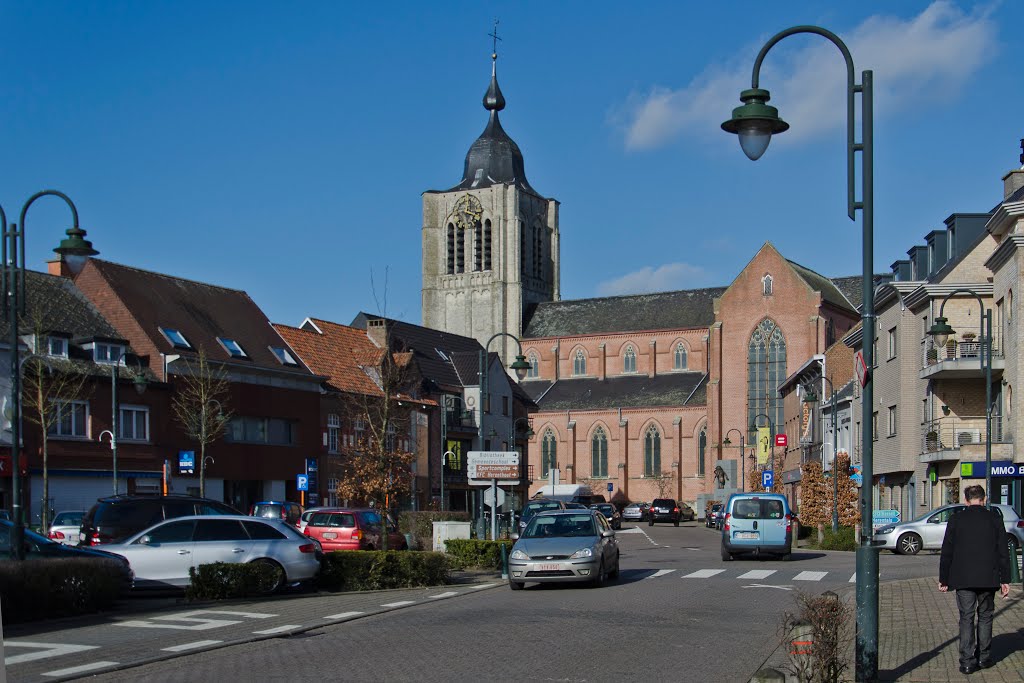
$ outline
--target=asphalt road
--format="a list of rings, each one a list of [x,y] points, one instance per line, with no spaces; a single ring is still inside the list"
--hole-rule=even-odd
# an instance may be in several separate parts
[[[481,585],[319,597],[300,597],[218,606],[190,607],[45,626],[4,636],[10,681],[64,680],[95,674],[96,681],[266,681],[308,679],[367,681],[602,681],[642,679],[646,681],[747,681],[777,647],[782,613],[795,610],[795,593],[835,591],[852,600],[854,567],[853,553],[797,551],[790,562],[749,558],[726,563],[720,559],[718,534],[697,522],[673,525],[628,527],[617,535],[622,553],[621,579],[599,588],[531,584],[515,593],[497,579]],[[899,557],[882,553],[881,581],[936,575],[938,556]]]

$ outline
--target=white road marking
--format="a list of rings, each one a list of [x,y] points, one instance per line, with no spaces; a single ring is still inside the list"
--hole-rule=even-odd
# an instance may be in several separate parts
[[[828,571],[802,571],[793,578],[794,581],[819,581],[827,575]]]
[[[656,578],[662,576],[672,573],[676,571],[675,569],[662,569],[657,571],[653,574],[644,578],[649,579]]]
[[[16,655],[5,656],[4,664],[8,666],[25,662],[54,657],[95,649],[99,646],[77,645],[21,641],[17,642],[11,641],[4,641],[3,645],[8,651],[13,648],[34,648],[40,651]]]
[[[340,620],[349,619],[354,617],[359,616],[364,614],[364,612],[356,611],[351,611],[322,617],[326,620]]]
[[[486,584],[471,586],[468,588],[471,590],[478,590],[495,586],[498,584],[488,583],[490,584]]]
[[[382,604],[380,607],[393,608],[415,604],[415,601],[397,601],[397,602]]]
[[[630,534],[643,533],[642,530],[636,527],[631,527],[623,529],[616,531],[616,535],[623,534]]]
[[[726,570],[721,569],[702,569],[683,576],[682,578],[709,578],[718,575]]]
[[[160,651],[173,652],[181,652],[204,647],[221,643],[224,641],[216,640],[202,640],[164,648]]]
[[[855,583],[856,581],[856,573],[854,573],[849,580],[849,583]]]
[[[739,579],[748,579],[759,580],[767,578],[776,572],[776,570],[751,570],[737,577]]]
[[[47,672],[40,675],[50,677],[59,677],[75,675],[107,667],[117,666],[119,662],[107,661],[100,661],[89,664]]]
[[[742,586],[745,588],[770,588],[783,590],[791,592],[792,588],[788,586],[777,585],[759,584],[752,584],[750,585]]]
[[[452,597],[458,595],[458,593],[453,591],[446,592],[427,596],[428,599],[438,599]]]
[[[139,628],[153,628],[179,630],[206,630],[241,623],[237,620],[203,618],[197,615],[223,615],[254,619],[264,619],[273,617],[278,615],[272,614],[219,610],[194,610],[187,612],[153,618],[149,620],[134,620],[115,622],[115,625],[120,626]]]
[[[255,631],[252,633],[262,635],[267,635],[279,633],[287,631],[298,628],[301,628],[301,625],[283,625],[277,627],[261,630]]]

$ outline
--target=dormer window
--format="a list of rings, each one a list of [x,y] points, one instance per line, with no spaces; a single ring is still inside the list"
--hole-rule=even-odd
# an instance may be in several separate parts
[[[229,354],[232,358],[248,358],[248,355],[236,340],[224,337],[217,337],[218,341]]]
[[[192,346],[180,331],[176,329],[164,327],[158,327],[160,331],[171,344],[176,348],[187,349],[191,349]]]
[[[62,337],[54,336],[48,336],[46,342],[46,354],[50,356],[66,358],[68,357],[68,340]]]
[[[296,366],[299,364],[287,349],[283,347],[269,347],[271,351],[280,363],[287,366]]]
[[[97,342],[93,345],[94,359],[95,363],[114,364],[120,363],[123,357],[126,348],[122,345]]]

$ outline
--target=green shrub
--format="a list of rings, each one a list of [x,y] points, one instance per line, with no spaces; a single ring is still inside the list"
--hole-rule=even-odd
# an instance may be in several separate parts
[[[318,584],[321,589],[329,591],[346,591],[375,590],[442,585],[450,582],[450,561],[443,553],[398,551],[336,551],[325,554],[322,560]]]
[[[263,562],[241,564],[216,562],[189,568],[190,584],[184,593],[189,601],[230,599],[264,595],[271,592],[278,577],[278,568]]]
[[[502,569],[501,547],[505,546],[506,556],[510,553],[514,540],[502,539],[496,541],[473,539],[450,539],[445,541],[447,552],[460,568]]]
[[[0,562],[0,598],[4,623],[10,623],[91,613],[110,608],[128,586],[125,575],[117,561],[97,558],[69,558],[65,559],[30,559],[22,561]]]
[[[465,512],[439,511],[407,511],[402,513],[399,518],[399,528],[402,533],[411,533],[415,538],[415,548],[432,548],[433,530],[433,521],[471,521],[469,513]]]
[[[823,540],[819,548],[825,550],[832,550],[855,551],[857,546],[854,527],[839,527],[838,531],[833,533],[830,525],[824,528]]]

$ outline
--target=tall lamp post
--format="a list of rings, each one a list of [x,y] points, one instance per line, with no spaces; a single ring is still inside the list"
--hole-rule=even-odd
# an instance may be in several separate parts
[[[745,491],[744,443],[744,435],[739,429],[733,428],[728,430],[726,436],[723,441],[723,446],[731,446],[731,441],[728,436],[733,432],[737,432],[739,436],[739,445],[740,455],[738,461],[741,472],[741,492]]]
[[[976,298],[982,311],[980,323],[981,343],[981,363],[985,379],[986,403],[985,413],[986,427],[985,455],[986,471],[986,499],[988,506],[991,506],[992,495],[991,488],[991,414],[992,400],[991,395],[992,313],[991,309],[986,309],[980,296],[973,290],[969,288],[958,288],[944,297],[940,306],[940,311],[928,333],[939,348],[944,347],[949,337],[955,333],[944,316],[944,308],[949,299],[959,293],[970,294]]]
[[[744,104],[733,110],[733,117],[721,125],[725,131],[737,134],[744,153],[752,160],[758,159],[766,150],[772,134],[785,132],[790,126],[779,117],[777,108],[765,104],[770,98],[769,91],[758,87],[761,64],[769,50],[781,40],[791,35],[807,33],[824,37],[837,47],[845,60],[847,76],[847,192],[848,216],[854,221],[857,209],[861,211],[862,222],[863,304],[862,309],[863,353],[867,368],[873,368],[874,323],[873,248],[873,71],[863,71],[861,84],[856,83],[853,59],[845,43],[834,33],[816,26],[798,26],[784,30],[768,40],[755,58],[750,89],[742,91],[740,98]],[[860,504],[863,523],[856,554],[856,584],[857,624],[855,654],[856,680],[861,681],[876,680],[878,670],[878,551],[871,544],[873,469],[872,430],[863,429],[862,464],[863,481]],[[868,374],[862,394],[864,420],[869,420],[872,414],[873,386]],[[855,155],[861,153],[861,183],[862,201],[856,201],[855,180]],[[856,142],[855,96],[861,93],[861,143]]]
[[[838,532],[838,490],[837,453],[838,449],[837,444],[837,395],[833,385],[829,379],[823,375],[821,379],[828,384],[831,394],[832,458],[833,497],[832,526],[833,533]],[[813,403],[817,402],[817,397],[811,388],[805,393],[804,402]],[[824,467],[824,452],[822,452],[823,462]]]
[[[119,413],[120,407],[118,383],[118,371],[121,361],[125,361],[125,367],[127,367],[127,352],[119,352],[117,358],[112,359],[111,370],[112,423],[111,438],[113,486],[113,492],[115,496],[119,494],[118,477],[118,441],[120,433],[120,418]],[[148,384],[141,362],[136,358],[139,370],[132,381],[136,391],[140,396],[145,391]],[[205,468],[205,463],[201,463],[201,468]]]
[[[11,391],[10,398],[11,424],[12,504],[11,557],[16,560],[24,559],[24,512],[22,500],[22,488],[20,455],[21,427],[21,390],[19,358],[19,316],[26,313],[25,260],[25,235],[27,211],[35,201],[45,196],[56,196],[66,203],[72,214],[72,227],[65,231],[68,237],[60,244],[67,247],[72,255],[84,257],[98,253],[84,237],[85,233],[79,226],[77,209],[69,197],[60,191],[50,189],[38,192],[29,198],[22,207],[18,223],[8,223],[5,212],[0,208],[3,233],[0,269],[0,291],[8,298],[4,314],[9,326]]]

